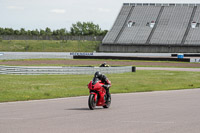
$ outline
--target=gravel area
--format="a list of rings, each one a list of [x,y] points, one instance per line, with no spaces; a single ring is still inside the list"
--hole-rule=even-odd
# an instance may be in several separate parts
[[[6,61],[0,62],[0,65],[33,65],[33,66],[36,65],[99,65],[105,61],[86,60],[33,60],[27,61],[29,60],[21,61],[16,61],[12,60],[14,61]],[[144,62],[126,61],[106,61],[110,66],[115,65],[126,65],[139,66],[161,66],[184,67],[195,67],[200,68],[200,63],[183,63],[181,62],[179,63],[175,62],[177,63],[169,62],[171,63],[163,62]]]

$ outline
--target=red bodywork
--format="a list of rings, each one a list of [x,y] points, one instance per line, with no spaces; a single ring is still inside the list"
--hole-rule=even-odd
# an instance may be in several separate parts
[[[96,106],[102,106],[106,105],[105,102],[104,96],[106,95],[106,90],[101,86],[105,84],[103,82],[102,84],[100,79],[98,82],[93,85],[92,82],[94,81],[90,81],[90,83],[88,85],[89,91],[90,89],[90,94],[94,94],[95,96],[94,100],[96,101],[94,102],[97,102]]]

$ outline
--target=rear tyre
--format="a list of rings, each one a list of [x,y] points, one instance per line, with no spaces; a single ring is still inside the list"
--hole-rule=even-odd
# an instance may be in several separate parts
[[[94,99],[95,95],[94,94],[90,94],[88,101],[88,105],[90,109],[90,110],[94,110],[94,109],[96,106],[95,97]]]
[[[109,108],[111,103],[111,94],[109,92],[109,97],[107,98],[106,105],[103,106],[103,108]]]

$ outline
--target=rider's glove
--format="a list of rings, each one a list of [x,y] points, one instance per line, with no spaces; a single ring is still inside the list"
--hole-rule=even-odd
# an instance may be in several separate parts
[[[110,88],[109,87],[109,85],[102,85],[102,87],[104,87],[106,89]]]
[[[102,87],[107,88],[107,86],[106,85],[102,85]]]

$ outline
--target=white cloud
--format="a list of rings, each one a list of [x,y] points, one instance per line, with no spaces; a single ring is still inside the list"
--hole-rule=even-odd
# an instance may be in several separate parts
[[[98,8],[98,11],[101,12],[110,12],[110,9],[100,8]]]
[[[24,7],[14,6],[9,6],[6,8],[13,10],[24,10]]]
[[[49,12],[55,13],[62,14],[66,12],[66,10],[62,9],[53,9]]]

